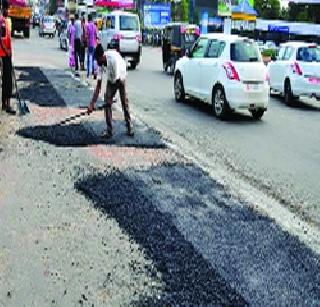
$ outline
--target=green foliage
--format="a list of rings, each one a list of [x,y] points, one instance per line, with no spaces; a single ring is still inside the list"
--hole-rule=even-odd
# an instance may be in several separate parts
[[[196,24],[200,24],[200,11],[198,7],[196,7],[194,11],[194,22],[192,23]]]
[[[261,52],[262,56],[274,58],[272,57],[276,57],[277,53],[276,50],[272,49],[266,49]]]
[[[254,6],[257,11],[260,18],[267,19],[278,19],[280,16],[280,1],[278,0],[255,0]]]
[[[57,4],[56,0],[49,0],[49,13],[50,15],[54,15],[56,13],[57,9]]]
[[[189,0],[182,0],[178,2],[171,1],[172,15],[172,20],[175,21],[181,21],[188,22],[189,12]]]
[[[305,22],[310,21],[307,10],[306,9],[302,9],[297,15],[296,17],[296,21]]]
[[[287,8],[282,8],[280,14],[280,19],[284,20],[288,20],[289,18],[289,9]]]
[[[311,22],[316,23],[320,23],[320,6],[316,5],[298,5],[294,3],[289,3],[288,14],[288,20],[291,21]]]
[[[187,22],[188,22],[189,8],[189,1],[187,0],[181,0],[180,6],[181,8],[181,20]]]

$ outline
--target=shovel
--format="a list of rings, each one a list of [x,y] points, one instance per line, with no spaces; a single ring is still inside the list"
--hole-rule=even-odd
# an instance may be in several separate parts
[[[19,116],[21,116],[25,115],[30,112],[28,107],[26,101],[21,99],[20,93],[18,88],[16,79],[15,70],[13,66],[12,67],[12,72],[14,80],[16,91],[17,104],[17,108]]]
[[[93,111],[103,110],[104,108],[104,106],[100,106],[91,111],[87,110],[81,112],[75,115],[69,117],[59,122],[58,125],[62,125],[61,126],[70,124],[71,123],[84,116],[90,115]]]

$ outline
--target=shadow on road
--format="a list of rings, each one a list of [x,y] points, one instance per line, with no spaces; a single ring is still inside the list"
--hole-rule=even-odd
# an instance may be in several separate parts
[[[256,120],[248,113],[249,114],[246,114],[238,112],[231,112],[228,116],[223,122],[232,123],[246,123],[257,124],[262,123],[262,121]],[[186,99],[184,103],[182,103],[186,105],[204,113],[207,113],[214,120],[221,121],[215,117],[213,113],[212,105],[208,104],[196,99]]]
[[[318,111],[319,113],[320,109],[320,103],[319,101],[319,105],[318,107],[311,104],[305,103],[307,102],[300,101],[298,102],[291,107],[293,109],[301,110],[306,111]]]
[[[47,107],[62,107],[66,105],[64,101],[50,83],[39,67],[16,67],[19,77],[17,81],[20,93],[22,99],[26,99],[40,106]]]
[[[306,247],[296,238],[283,231],[269,219],[262,216],[237,200],[232,199],[224,187],[211,179],[200,169],[192,165],[175,164],[170,166],[162,165],[143,171],[128,170],[123,172],[117,171],[95,174],[77,182],[75,186],[87,197],[92,200],[95,206],[116,220],[122,229],[130,235],[132,239],[140,245],[161,274],[166,287],[159,306],[180,305],[245,305],[247,299],[251,305],[312,305],[319,301],[320,293],[320,276],[319,257]],[[234,288],[241,291],[241,296]],[[227,281],[232,282],[232,288]]]
[[[140,180],[136,181],[119,172],[114,172],[107,175],[94,175],[76,183],[76,187],[94,202],[95,206],[117,220],[120,226],[124,230],[139,244],[143,247],[148,257],[153,260],[155,267],[162,273],[162,277],[165,284],[165,293],[155,302],[141,301],[138,305],[160,306],[195,305],[206,305],[210,304],[230,306],[234,305],[241,306],[246,304],[243,298],[235,292],[201,255],[196,250],[191,243],[187,241],[177,228],[170,214],[159,211],[156,204],[139,190],[147,188]]]
[[[273,95],[273,97],[283,104],[284,107],[287,107],[294,110],[309,111],[316,111],[320,112],[320,101],[317,101],[318,106],[306,102],[301,99],[293,104],[289,106],[286,105],[281,97]]]

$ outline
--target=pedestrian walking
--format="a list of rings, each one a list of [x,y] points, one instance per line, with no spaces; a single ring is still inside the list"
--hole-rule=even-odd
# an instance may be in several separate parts
[[[87,55],[87,77],[91,76],[90,75],[90,69],[93,76],[95,72],[94,67],[94,53],[96,45],[97,39],[97,28],[95,24],[93,23],[92,14],[88,15],[88,23],[86,28],[87,38],[87,44],[88,48]]]
[[[80,19],[78,14],[75,14],[75,24],[74,22],[75,30],[74,46],[75,50],[75,76],[79,77],[79,65],[81,53],[81,44],[82,28]]]
[[[71,14],[70,19],[71,23],[69,24],[67,34],[68,32],[69,46],[69,66],[70,68],[74,68],[75,66],[75,33],[74,16],[72,15]]]
[[[109,50],[105,52],[101,44],[97,44],[95,53],[98,65],[98,81],[92,99],[88,108],[89,113],[93,110],[101,89],[103,75],[106,71],[107,77],[107,81],[105,97],[105,114],[107,129],[102,135],[108,139],[111,138],[113,134],[112,119],[112,107],[113,99],[117,91],[119,90],[124,116],[126,122],[127,132],[129,136],[134,136],[133,126],[132,126],[129,108],[129,103],[126,88],[126,78],[127,74],[126,63],[117,50]]]
[[[85,69],[84,63],[85,61],[85,51],[87,47],[87,42],[86,25],[85,16],[82,16],[81,21],[82,34],[81,37],[81,45],[80,62],[81,70],[84,71]]]
[[[12,109],[10,105],[10,101],[12,94],[12,75],[13,71],[12,70],[12,57],[11,34],[11,28],[10,23],[8,19],[8,3],[6,0],[2,0],[1,7],[2,5],[2,9],[0,13],[0,55],[2,62],[2,109],[8,113],[14,115],[16,112]]]

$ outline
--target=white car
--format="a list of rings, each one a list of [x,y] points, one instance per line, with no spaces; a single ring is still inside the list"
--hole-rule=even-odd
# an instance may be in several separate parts
[[[106,21],[106,26],[103,25],[102,31],[99,31],[99,38],[104,49],[110,48],[118,50],[120,54],[130,62],[130,66],[133,70],[139,64],[140,60],[142,45],[142,37],[140,28],[140,24],[138,15],[132,13],[121,11],[113,11],[103,16]]]
[[[320,98],[320,48],[315,44],[300,42],[290,42],[281,45],[277,59],[269,63],[268,67],[270,78],[270,85],[271,89],[284,95],[285,102],[289,105],[294,103],[300,96],[306,96]]]
[[[177,61],[176,66],[174,80],[174,91],[176,101],[183,101],[186,95],[191,96],[212,104],[214,113],[219,118],[225,118],[230,111],[245,110],[249,110],[255,119],[260,119],[266,110],[269,100],[269,80],[267,69],[263,63],[257,44],[251,40],[234,35],[214,34],[209,34],[201,36],[186,56]]]
[[[39,32],[39,37],[43,37],[46,35],[48,35],[50,37],[54,37],[56,32],[55,18],[52,16],[43,16],[41,20],[40,19]]]

